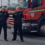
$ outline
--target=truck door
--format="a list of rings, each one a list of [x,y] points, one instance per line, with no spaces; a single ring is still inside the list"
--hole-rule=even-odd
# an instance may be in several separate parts
[[[38,20],[41,15],[41,11],[42,5],[42,0],[33,0],[35,1],[32,0],[32,5],[31,9],[32,7],[31,16],[31,20]]]

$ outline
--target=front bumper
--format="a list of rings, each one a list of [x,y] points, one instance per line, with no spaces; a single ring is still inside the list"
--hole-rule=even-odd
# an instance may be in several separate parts
[[[22,31],[25,32],[37,32],[37,23],[32,22],[34,23],[30,22],[32,21],[23,21],[22,24]],[[29,26],[27,26],[27,23],[31,25]],[[25,25],[26,22],[26,27]],[[23,25],[23,23],[24,23],[24,24]]]

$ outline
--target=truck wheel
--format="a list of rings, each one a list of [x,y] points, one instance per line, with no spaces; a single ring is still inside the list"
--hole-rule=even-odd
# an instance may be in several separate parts
[[[41,24],[40,22],[39,29],[39,35],[41,36],[45,36],[45,22],[44,20]]]

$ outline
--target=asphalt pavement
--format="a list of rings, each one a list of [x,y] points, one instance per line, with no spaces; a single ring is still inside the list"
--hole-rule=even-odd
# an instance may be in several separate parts
[[[8,41],[5,41],[4,39],[4,35],[3,28],[0,36],[0,45],[45,45],[45,37],[40,37],[35,33],[30,34],[32,33],[23,33],[24,37],[24,42],[21,42],[19,35],[19,34],[18,32],[17,39],[16,41],[12,41],[13,35],[12,31],[13,33],[13,27],[12,29],[8,29],[7,32],[7,37]]]
[[[1,12],[1,8],[0,10]]]

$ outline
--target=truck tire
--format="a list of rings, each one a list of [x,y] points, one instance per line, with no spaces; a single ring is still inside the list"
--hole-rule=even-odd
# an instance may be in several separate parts
[[[44,21],[40,23],[39,26],[38,34],[41,36],[45,36],[45,21]]]

